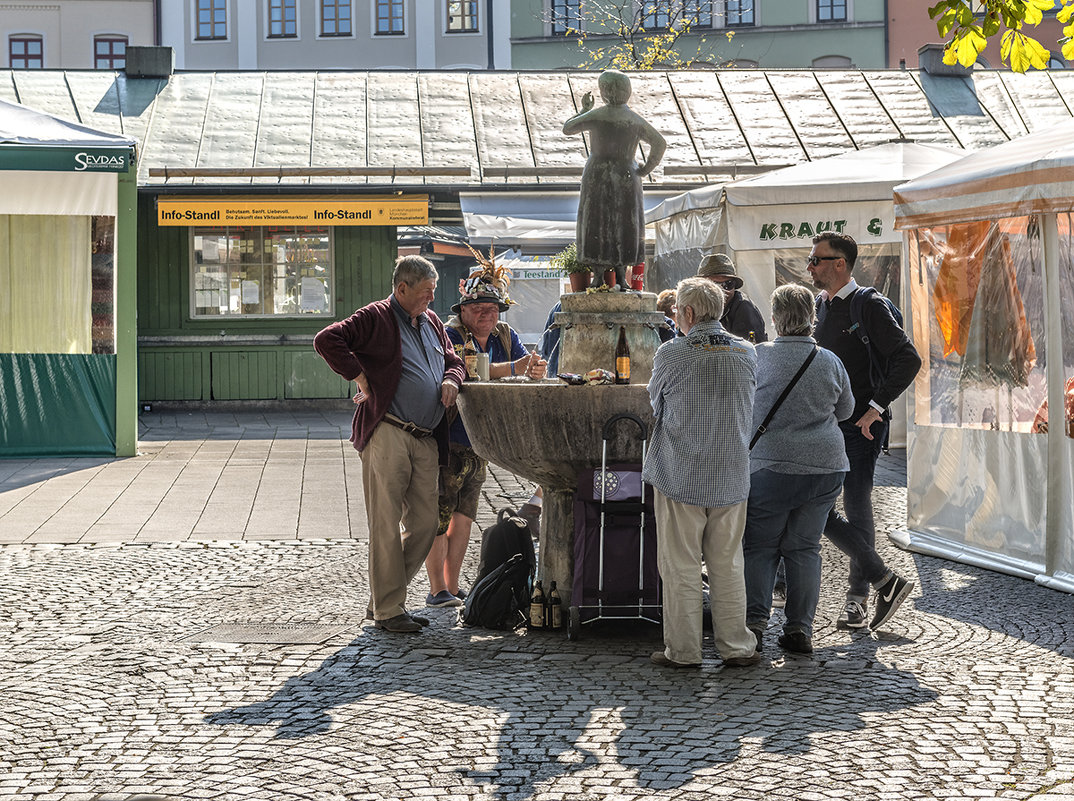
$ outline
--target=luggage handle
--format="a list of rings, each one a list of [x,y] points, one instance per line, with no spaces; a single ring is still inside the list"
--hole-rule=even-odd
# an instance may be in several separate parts
[[[606,441],[610,439],[612,427],[618,422],[625,419],[633,421],[637,426],[640,432],[643,441],[647,440],[647,433],[645,425],[636,415],[629,413],[620,413],[608,419],[602,429],[602,440]]]

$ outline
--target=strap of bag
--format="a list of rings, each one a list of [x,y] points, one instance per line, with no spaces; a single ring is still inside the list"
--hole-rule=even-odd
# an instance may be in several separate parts
[[[751,451],[762,434],[766,431],[769,424],[777,411],[806,370],[815,357],[819,349],[815,344],[813,348],[797,372],[777,399],[760,425],[759,425],[750,442],[749,448]]]

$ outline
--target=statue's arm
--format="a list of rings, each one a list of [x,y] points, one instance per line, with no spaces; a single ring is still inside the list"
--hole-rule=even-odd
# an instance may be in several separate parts
[[[562,131],[566,135],[570,135],[584,130],[584,124],[587,117],[594,106],[594,100],[591,92],[586,92],[583,96],[581,109],[564,123]]]
[[[650,152],[644,164],[640,165],[637,172],[638,176],[646,176],[659,164],[666,150],[666,141],[662,135],[654,128],[646,122],[642,131],[641,139],[650,145]]]

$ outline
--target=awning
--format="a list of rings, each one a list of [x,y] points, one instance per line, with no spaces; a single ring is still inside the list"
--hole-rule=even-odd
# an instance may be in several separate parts
[[[475,193],[461,192],[460,199],[464,222],[470,242],[475,246],[497,243],[515,243],[538,242],[556,249],[575,241],[578,192]],[[657,206],[673,195],[669,192],[644,192],[644,202],[647,210]]]

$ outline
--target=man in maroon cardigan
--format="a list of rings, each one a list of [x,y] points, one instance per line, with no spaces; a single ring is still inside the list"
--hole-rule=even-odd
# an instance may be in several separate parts
[[[365,305],[347,319],[328,326],[314,338],[315,349],[335,372],[358,386],[351,439],[362,460],[363,486],[369,531],[369,581],[372,595],[371,608],[376,627],[393,632],[418,632],[429,620],[408,614],[405,607],[407,585],[422,566],[438,530],[438,465],[447,463],[448,425],[444,410],[453,405],[465,376],[464,363],[454,350],[437,315],[428,308],[434,297],[438,275],[432,263],[416,255],[396,260],[391,297]]]

